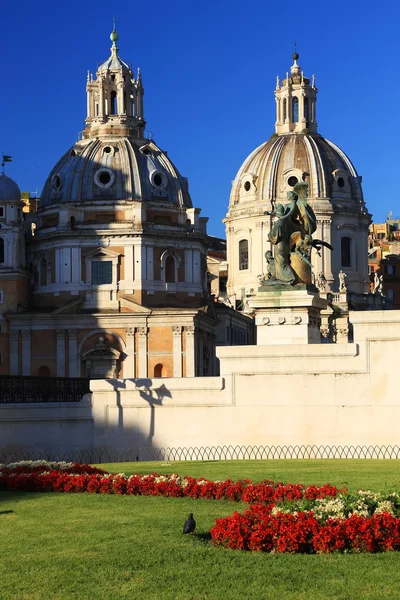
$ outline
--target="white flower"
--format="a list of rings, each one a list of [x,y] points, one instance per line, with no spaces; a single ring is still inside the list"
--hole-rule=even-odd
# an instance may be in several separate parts
[[[386,513],[388,513],[394,516],[394,507],[392,502],[388,501],[381,501],[383,502],[379,502],[377,507],[375,511],[375,514]]]

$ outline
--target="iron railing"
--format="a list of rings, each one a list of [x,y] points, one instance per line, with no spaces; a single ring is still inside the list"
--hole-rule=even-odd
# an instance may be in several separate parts
[[[79,402],[86,393],[90,392],[89,379],[81,378],[43,377],[23,376],[0,376],[0,404],[8,403],[71,402]]]
[[[22,460],[44,460],[73,462],[92,464],[99,464],[113,462],[158,461],[166,462],[181,461],[234,460],[291,459],[400,459],[400,446],[356,445],[341,446],[315,445],[253,446],[238,445],[202,447],[155,447],[148,445],[129,448],[101,448],[65,451],[44,450],[20,452],[0,452],[0,463],[5,464]]]

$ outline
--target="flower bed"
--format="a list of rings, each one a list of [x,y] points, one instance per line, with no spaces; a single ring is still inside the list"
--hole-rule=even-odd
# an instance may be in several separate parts
[[[248,510],[219,519],[211,530],[213,544],[235,549],[274,552],[304,553],[351,552],[376,552],[400,549],[400,495],[394,492],[388,494],[360,491],[352,494],[328,484],[321,486],[304,486],[300,484],[286,484],[265,480],[260,483],[244,480],[211,481],[204,478],[182,477],[176,474],[160,475],[155,473],[144,475],[111,474],[92,466],[73,463],[37,461],[24,461],[5,466],[0,464],[0,490],[13,490],[47,492],[81,492],[111,494],[201,498],[215,500],[245,501],[251,505]]]
[[[204,478],[181,477],[176,474],[162,475],[156,474],[138,475],[110,474],[89,465],[78,465],[74,463],[45,463],[45,461],[25,462],[0,467],[0,490],[20,490],[39,491],[109,493],[136,495],[202,498],[214,500],[223,499],[234,501],[275,503],[276,502],[334,497],[341,491],[329,484],[320,487],[278,483],[267,480],[261,483],[255,484],[249,480],[239,480],[211,481]]]
[[[241,514],[237,513],[221,519],[216,519],[216,525],[210,530],[214,545],[220,545],[234,549],[285,553],[304,553],[355,552],[376,552],[400,549],[400,519],[386,513],[376,513],[371,516],[361,516],[355,513],[344,519],[328,517],[323,523],[317,519],[311,511],[292,513],[272,513],[271,505],[254,505]]]

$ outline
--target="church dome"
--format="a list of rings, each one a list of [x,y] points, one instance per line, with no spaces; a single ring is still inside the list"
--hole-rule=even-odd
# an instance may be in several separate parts
[[[316,216],[315,238],[323,241],[330,246],[324,246],[321,251],[312,253],[312,270],[315,281],[322,273],[331,291],[335,291],[338,287],[340,271],[346,273],[349,290],[362,293],[368,289],[367,241],[370,216],[364,202],[360,177],[346,154],[336,145],[319,134],[316,116],[316,101],[318,90],[315,85],[315,76],[306,78],[297,61],[299,56],[296,51],[292,57],[294,62],[283,81],[278,75],[274,92],[276,104],[275,132],[270,139],[258,147],[246,158],[233,181],[228,211],[225,219],[229,268],[228,293],[243,301],[259,286],[259,276],[266,273],[265,251],[275,252],[275,248],[268,235],[275,223],[277,205],[287,205],[288,193],[293,192],[297,182],[307,182],[307,201]]]
[[[21,192],[16,182],[10,178],[3,174],[0,177],[0,201],[5,202],[10,201],[17,202],[21,200]]]
[[[80,203],[128,201],[169,203],[179,207],[192,208],[186,179],[181,176],[165,152],[154,143],[145,132],[145,125],[143,103],[144,90],[140,68],[135,76],[130,67],[120,59],[116,43],[119,37],[114,29],[110,36],[112,43],[110,58],[98,68],[95,78],[89,71],[87,79],[87,114],[82,139],[67,151],[51,172],[45,184],[41,197],[41,207],[45,208],[60,203]]]
[[[181,176],[166,154],[152,140],[123,137],[102,136],[101,138],[92,138],[78,142],[64,155],[51,172],[45,184],[41,198],[41,206],[45,207],[57,203],[71,203],[113,200],[149,202],[162,201],[189,208],[192,207],[186,179]]]
[[[347,208],[365,214],[365,209],[360,178],[350,160],[340,148],[320,135],[312,133],[288,133],[281,135],[274,134],[270,140],[257,147],[242,164],[233,183],[230,201],[231,206],[253,202],[265,202],[268,208],[277,201],[286,201],[287,195],[298,181],[304,180],[309,184],[308,194],[313,203],[314,209],[325,209],[327,200],[338,210]]]

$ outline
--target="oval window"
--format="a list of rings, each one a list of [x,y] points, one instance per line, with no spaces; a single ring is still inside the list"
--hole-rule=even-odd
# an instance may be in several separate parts
[[[345,185],[345,181],[343,177],[339,177],[337,180],[337,183],[340,188],[343,188]]]
[[[246,192],[250,191],[251,187],[251,185],[250,181],[246,181],[244,184],[244,188]]]
[[[155,185],[158,187],[162,185],[163,183],[163,179],[161,175],[162,174],[156,173],[154,176],[153,180]]]
[[[294,187],[298,182],[298,181],[297,177],[294,176],[290,176],[288,180],[288,185],[292,187]]]
[[[54,175],[52,180],[53,186],[56,189],[60,189],[61,185],[61,179],[59,175]]]

